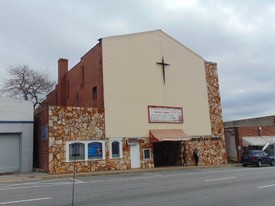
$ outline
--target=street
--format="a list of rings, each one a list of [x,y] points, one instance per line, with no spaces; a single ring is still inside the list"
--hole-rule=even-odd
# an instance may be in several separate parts
[[[76,176],[74,187],[74,197],[73,194],[73,178],[66,178],[5,183],[0,183],[0,205],[12,205],[29,206],[36,205],[43,206],[54,205],[59,206],[79,205],[107,206],[105,205],[120,206],[156,205],[161,206],[184,205],[209,206],[217,205],[230,206],[234,205],[251,206],[261,205],[270,206],[274,206],[275,198],[275,167],[264,167],[260,168],[254,167],[219,167],[207,168],[193,167],[187,169],[168,171],[149,172],[91,176]]]

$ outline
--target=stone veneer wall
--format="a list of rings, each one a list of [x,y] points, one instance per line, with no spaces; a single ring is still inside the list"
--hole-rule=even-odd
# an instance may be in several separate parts
[[[222,111],[221,98],[220,94],[218,77],[217,68],[217,63],[205,62],[206,77],[207,83],[208,92],[209,108],[211,124],[212,134],[215,135],[220,135],[224,141],[224,131],[223,122]]]
[[[50,106],[49,109],[49,168],[49,174],[55,174],[72,173],[76,167],[76,172],[104,171],[113,170],[120,170],[131,169],[130,147],[127,143],[126,138],[122,138],[123,158],[110,159],[110,155],[109,146],[110,140],[105,138],[105,134],[104,113],[103,109],[76,107],[70,107]],[[77,161],[75,162],[66,162],[66,141],[85,141],[87,140],[105,140],[105,146],[106,158],[102,160]],[[149,140],[149,138],[140,138],[139,143],[140,141],[141,168],[150,168],[154,167],[153,161],[153,157],[149,160],[145,160],[143,156],[143,149],[150,148],[152,149],[152,145]]]
[[[188,141],[186,145],[188,161],[192,164],[194,164],[194,161],[192,157],[192,153],[195,148],[198,148],[200,157],[200,165],[218,165],[227,163],[225,142],[222,113],[221,100],[219,88],[218,76],[217,69],[217,63],[205,62],[205,67],[207,84],[209,105],[209,109],[211,124],[211,128],[212,136],[208,136],[191,137],[192,141]],[[218,141],[217,138],[213,138],[213,136],[218,137]]]
[[[150,138],[148,137],[144,138],[142,138],[139,140],[140,146],[140,154],[141,164],[141,168],[154,168],[154,162],[153,149],[153,145],[150,141]],[[144,149],[150,149],[151,153],[151,159],[147,159],[147,161],[144,157]]]
[[[70,107],[50,106],[49,109],[49,162],[49,173],[51,174],[73,172],[74,164],[73,162],[66,162],[66,142],[69,141],[101,140],[103,140],[105,136],[104,110],[100,109],[79,107]],[[77,161],[76,165],[79,171],[89,171],[100,163],[96,162],[91,165],[91,162]]]

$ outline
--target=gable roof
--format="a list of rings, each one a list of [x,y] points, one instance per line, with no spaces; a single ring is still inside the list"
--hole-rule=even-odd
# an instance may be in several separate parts
[[[177,40],[160,29],[158,29],[154,30],[146,31],[133,33],[118,35],[116,35],[104,37],[99,39],[99,41],[106,39],[117,38],[123,38],[133,36],[147,34],[154,33],[158,33],[162,34],[167,37],[171,39],[171,40],[176,42],[200,58],[204,59],[204,58],[189,48],[187,47],[183,44]]]

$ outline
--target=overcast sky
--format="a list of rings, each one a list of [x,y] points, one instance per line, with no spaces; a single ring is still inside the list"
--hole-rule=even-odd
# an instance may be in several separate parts
[[[173,37],[208,61],[217,62],[224,118],[225,121],[271,115],[275,115],[275,1],[271,0],[0,0],[0,82],[4,79],[6,69],[10,66],[25,64],[36,70],[48,70],[53,76],[53,80],[57,80],[57,60],[62,57],[69,59],[69,68],[73,67],[85,53],[94,46],[99,38],[116,35],[160,29],[169,35]]]

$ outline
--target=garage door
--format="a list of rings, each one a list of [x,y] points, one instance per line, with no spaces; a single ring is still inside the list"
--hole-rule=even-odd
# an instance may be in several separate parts
[[[19,171],[20,163],[19,153],[20,151],[20,139],[19,134],[0,134],[0,173],[13,172],[17,172]]]

